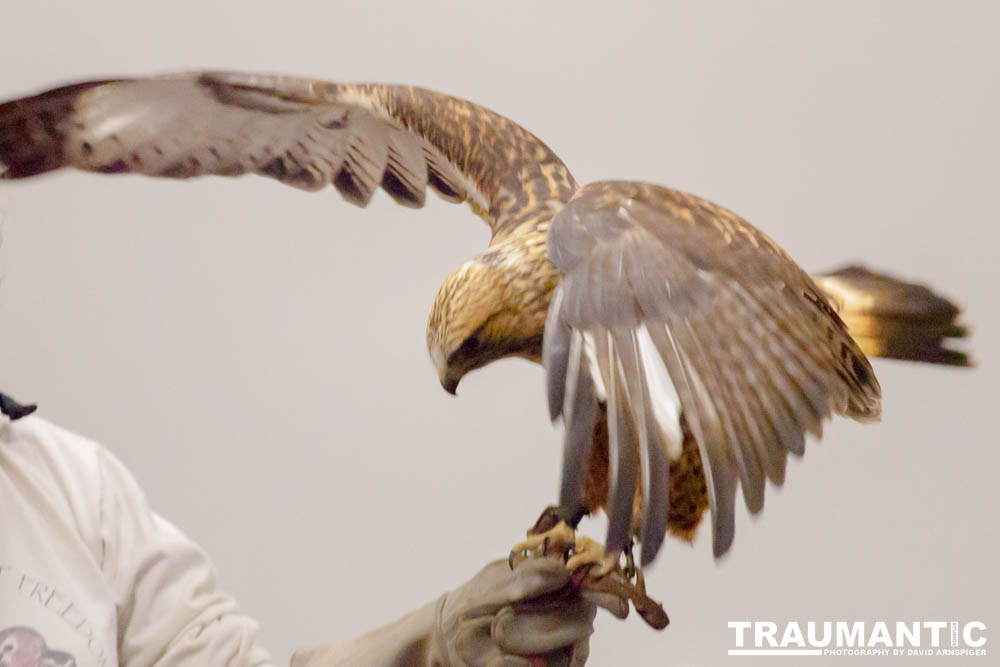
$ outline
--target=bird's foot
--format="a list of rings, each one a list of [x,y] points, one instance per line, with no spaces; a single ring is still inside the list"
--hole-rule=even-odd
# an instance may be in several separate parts
[[[562,556],[578,590],[617,597],[630,600],[642,618],[653,628],[662,630],[670,621],[662,606],[647,595],[642,571],[634,565],[631,543],[621,552],[606,553],[603,545],[585,536],[577,536],[572,528],[561,519],[557,508],[548,508],[529,531],[526,539],[513,546],[508,560],[512,569],[525,559],[558,554]],[[628,610],[626,605],[622,619]]]
[[[563,521],[559,521],[555,526],[540,532],[529,532],[527,539],[513,546],[509,559],[511,566],[527,557],[542,557],[554,554],[561,554],[566,562],[567,568],[573,571],[584,567],[597,566],[598,576],[603,576],[618,566],[619,554],[605,554],[604,546],[585,536],[576,536],[575,531]]]

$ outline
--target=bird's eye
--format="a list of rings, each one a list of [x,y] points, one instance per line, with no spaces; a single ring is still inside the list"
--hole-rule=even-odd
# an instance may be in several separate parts
[[[477,335],[473,334],[466,338],[458,349],[458,353],[466,357],[474,355],[479,349],[480,343]]]

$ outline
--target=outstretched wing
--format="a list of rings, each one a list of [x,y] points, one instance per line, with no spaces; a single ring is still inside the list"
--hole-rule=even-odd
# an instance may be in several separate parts
[[[762,509],[766,479],[782,484],[787,453],[803,454],[805,432],[820,435],[822,420],[837,412],[859,419],[878,418],[881,392],[868,362],[816,285],[773,241],[728,210],[691,195],[651,185],[625,182],[602,182],[585,186],[552,221],[547,242],[553,263],[566,274],[553,299],[545,332],[544,353],[552,417],[563,415],[566,426],[561,504],[578,507],[599,400],[607,403],[610,465],[608,549],[623,548],[631,528],[635,490],[641,488],[642,562],[652,561],[664,537],[667,519],[669,462],[681,453],[683,416],[697,442],[708,480],[715,556],[725,553],[733,540],[735,489],[738,483],[751,512]]]
[[[541,141],[513,122],[470,102],[422,88],[377,84],[339,84],[292,77],[234,73],[189,73],[161,77],[90,82],[67,86],[0,105],[0,179],[24,178],[66,166],[104,173],[132,172],[179,179],[209,174],[232,176],[254,172],[303,189],[316,190],[331,182],[348,201],[363,207],[380,186],[397,201],[413,208],[423,205],[427,185],[449,201],[466,201],[497,232],[516,225],[521,215],[547,200],[567,201],[577,187],[566,167]]]

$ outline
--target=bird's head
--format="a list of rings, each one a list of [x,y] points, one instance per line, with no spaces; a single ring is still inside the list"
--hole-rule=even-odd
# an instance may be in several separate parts
[[[531,294],[530,288],[502,265],[481,257],[464,264],[446,279],[437,293],[428,322],[427,333],[428,350],[437,370],[442,387],[453,395],[464,374],[504,357],[520,356],[532,359],[540,358],[542,328],[544,324],[544,305],[540,317],[525,310],[525,305]]]

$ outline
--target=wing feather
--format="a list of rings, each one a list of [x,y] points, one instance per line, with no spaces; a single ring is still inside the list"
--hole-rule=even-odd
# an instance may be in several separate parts
[[[620,359],[631,354],[627,336],[617,336],[606,330],[599,338],[607,341],[608,356],[611,362],[608,374],[603,377],[607,388],[610,482],[607,507],[609,526],[605,546],[609,552],[621,551],[626,545],[630,537],[636,484],[639,463],[638,459],[635,424],[629,411],[630,399],[623,380]]]
[[[656,386],[647,382],[646,365],[638,330],[616,332],[622,377],[628,396],[634,422],[637,432],[641,497],[643,501],[641,516],[642,552],[643,562],[651,562],[659,550],[667,528],[669,493],[669,467],[668,448],[661,435],[661,429],[654,414],[651,396],[656,390]],[[648,366],[651,370],[657,368],[654,362]]]
[[[580,504],[587,465],[594,445],[593,436],[598,413],[598,402],[594,392],[594,386],[582,344],[582,335],[576,332],[572,340],[569,368],[571,371],[569,383],[572,390],[567,395],[572,400],[563,411],[566,421],[563,455],[564,462],[561,486],[562,494],[560,501],[562,506],[575,515],[581,510]]]
[[[449,202],[467,201],[495,233],[515,228],[531,210],[552,201],[566,202],[578,187],[566,167],[541,141],[513,122],[473,103],[422,88],[381,84],[333,83],[293,77],[229,72],[197,72],[146,78],[85,82],[0,104],[0,178],[25,178],[63,167],[106,173],[133,173],[172,178],[257,173],[305,190],[318,190],[331,183],[348,202],[364,207],[380,187],[409,208],[423,205],[427,186]]]
[[[877,414],[879,389],[866,359],[809,277],[770,239],[727,210],[693,196],[645,184],[606,181],[584,187],[553,220],[548,241],[553,263],[566,274],[559,289],[559,323],[564,331],[553,338],[581,335],[584,367],[594,368],[595,396],[599,379],[606,394],[610,438],[609,547],[617,548],[632,527],[633,515],[621,505],[638,494],[643,563],[655,557],[666,528],[665,518],[649,507],[652,502],[665,511],[669,472],[664,477],[663,468],[680,455],[682,420],[686,421],[703,461],[713,522],[713,550],[717,557],[727,551],[734,537],[735,490],[739,484],[751,513],[763,508],[767,478],[780,485],[784,479],[788,453],[804,454],[806,432],[820,436],[822,422],[834,412],[857,416]],[[551,399],[560,396],[570,405],[576,388],[551,376],[565,372],[560,363],[546,364]],[[564,487],[563,499],[572,499],[579,489]]]

